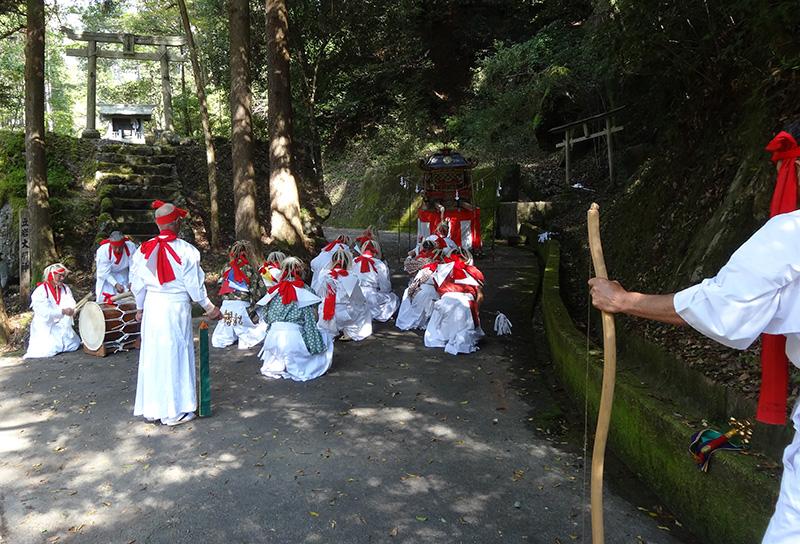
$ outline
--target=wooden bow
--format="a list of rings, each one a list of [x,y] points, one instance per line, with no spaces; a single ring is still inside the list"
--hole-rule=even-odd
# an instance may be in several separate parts
[[[605,452],[613,402],[616,368],[616,345],[615,322],[612,314],[602,312],[604,359],[602,386],[592,458],[591,475],[591,508],[592,540],[593,544],[604,544],[603,500],[603,476]],[[599,218],[599,205],[593,203],[587,213],[588,240],[596,278],[609,279],[604,259],[600,235]]]

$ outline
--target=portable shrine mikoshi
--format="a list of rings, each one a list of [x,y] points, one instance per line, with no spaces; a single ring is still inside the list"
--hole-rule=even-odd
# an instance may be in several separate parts
[[[419,161],[419,166],[423,173],[421,191],[423,198],[423,204],[417,213],[417,236],[426,237],[432,233],[440,222],[445,221],[449,224],[449,236],[457,245],[479,253],[482,247],[481,239],[480,208],[473,204],[474,190],[471,170],[477,166],[477,161],[464,157],[459,153],[448,148],[444,148]]]
[[[100,357],[104,357],[108,354],[140,348],[140,323],[135,319],[136,305],[132,297],[127,293],[113,298],[110,304],[106,303],[86,302],[81,309],[79,320],[79,331],[84,351],[89,354]]]

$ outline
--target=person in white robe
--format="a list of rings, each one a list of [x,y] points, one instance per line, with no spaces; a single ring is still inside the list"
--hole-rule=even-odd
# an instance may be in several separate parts
[[[329,264],[319,272],[316,284],[312,284],[312,288],[323,301],[319,309],[319,327],[334,336],[341,333],[341,340],[361,341],[372,335],[372,317],[367,301],[359,285],[357,276],[352,270],[352,258],[350,252],[344,248],[340,248],[335,251]]]
[[[746,349],[763,333],[786,336],[785,352],[793,366],[800,366],[800,210],[776,215],[734,252],[730,259],[715,276],[674,294],[645,294],[626,290],[618,282],[597,278],[589,280],[593,305],[600,310],[609,313],[622,313],[676,325],[689,325],[710,338],[735,349]],[[762,544],[794,544],[800,542],[800,425],[800,402],[795,404],[790,416],[795,432],[793,441],[786,447],[783,457],[784,469],[778,501]],[[800,156],[800,150],[795,143],[796,156]],[[785,402],[782,408],[785,417]]]
[[[204,282],[205,274],[200,265],[200,253],[193,245],[177,237],[182,219],[188,213],[170,203],[154,201],[155,220],[160,230],[159,235],[143,243],[134,255],[131,267],[131,286],[137,305],[137,319],[141,321],[141,342],[134,414],[150,421],[160,420],[164,425],[175,425],[192,420],[197,407],[194,346],[190,303],[195,302],[204,308],[209,319],[219,319],[222,312],[209,300]]]
[[[28,348],[23,358],[31,358],[50,357],[60,353],[78,350],[80,344],[80,340],[73,327],[73,318],[75,311],[76,302],[69,287],[63,283],[69,271],[62,263],[55,263],[45,268],[43,275],[44,281],[38,284],[31,295],[31,307],[34,313],[30,328]]]
[[[311,286],[315,284],[322,270],[330,265],[331,259],[334,253],[340,249],[347,252],[352,258],[352,254],[349,245],[349,237],[342,234],[322,248],[319,254],[310,261],[309,266],[312,272]]]
[[[440,299],[436,286],[434,278],[438,264],[441,262],[441,258],[435,258],[431,253],[431,258],[423,259],[424,263],[415,274],[404,292],[395,323],[400,330],[425,329],[432,314],[435,302]]]
[[[326,373],[332,364],[333,354],[333,338],[327,331],[319,329],[317,325],[317,307],[322,300],[302,282],[303,262],[293,257],[286,257],[283,262],[281,279],[270,288],[259,304],[265,307],[262,315],[269,328],[263,347],[259,355],[262,361],[261,374],[269,378],[280,378],[298,381],[306,381],[317,378]]]
[[[101,303],[109,303],[112,296],[125,292],[130,288],[129,273],[130,262],[137,246],[119,231],[115,231],[110,234],[108,239],[102,240],[95,254],[96,279],[95,288],[96,302]]]
[[[214,329],[211,339],[212,346],[216,348],[224,348],[236,343],[239,350],[250,349],[264,340],[267,331],[266,324],[262,321],[254,323],[250,314],[265,291],[262,278],[252,263],[257,263],[258,259],[249,241],[237,241],[229,249],[230,260],[223,270],[219,281],[220,285],[218,293],[222,300],[220,310],[223,316]]]
[[[472,257],[468,250],[462,248],[454,252],[442,263],[437,266],[434,278],[440,298],[434,303],[432,313],[424,332],[424,343],[426,347],[439,347],[449,354],[470,353],[478,350],[478,341],[486,335],[481,328],[479,317],[479,306],[482,300],[483,274],[472,263]]]
[[[361,253],[354,258],[353,269],[358,278],[359,285],[367,301],[373,319],[382,322],[388,321],[395,313],[399,304],[399,298],[392,290],[390,269],[381,259],[381,251],[379,243],[374,240],[365,240],[359,248]]]
[[[424,250],[423,245],[426,241],[432,243],[436,249],[453,251],[458,248],[458,246],[449,235],[449,222],[443,221],[436,226],[433,233],[426,237],[420,239],[417,245],[412,250],[408,252],[408,257],[416,257],[420,252]]]

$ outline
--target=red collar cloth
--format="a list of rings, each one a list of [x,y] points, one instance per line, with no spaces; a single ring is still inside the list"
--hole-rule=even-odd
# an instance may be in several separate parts
[[[292,280],[283,279],[268,289],[268,293],[272,294],[277,290],[280,296],[282,304],[286,305],[292,302],[297,302],[298,299],[296,291],[297,288],[303,288],[304,283],[300,278],[296,278]]]
[[[374,259],[371,254],[368,252],[359,256],[355,257],[354,262],[356,263],[360,263],[360,273],[367,273],[371,271],[376,271],[375,263]]]
[[[175,275],[171,264],[168,257],[169,254],[178,264],[182,264],[181,260],[169,243],[177,239],[177,235],[172,231],[164,230],[157,236],[141,244],[141,251],[144,255],[145,259],[149,259],[152,253],[157,249],[156,260],[156,269],[158,281],[162,285],[171,281],[175,280]]]
[[[447,244],[443,236],[437,234],[432,235],[435,236],[435,240],[434,240],[436,244],[439,249],[443,249],[447,247]]]
[[[115,264],[120,264],[122,256],[122,251],[118,254],[113,251],[114,248],[122,247],[124,252],[126,256],[130,256],[129,249],[126,242],[129,241],[129,238],[125,237],[118,241],[112,241],[109,239],[105,239],[100,242],[100,246],[108,244],[108,258],[112,259],[112,254],[115,259]]]
[[[345,277],[349,275],[348,271],[344,269],[339,267],[335,267],[330,270],[330,274],[333,279],[337,279],[340,277]]]
[[[49,297],[51,293],[57,306],[60,302],[62,293],[67,290],[63,284],[56,290],[52,283],[52,279],[48,278],[48,280],[44,282],[37,283],[37,287],[41,285],[45,286],[46,297]]]
[[[228,269],[225,272],[226,276],[229,271],[233,270],[233,280],[238,283],[244,283],[249,285],[249,279],[246,274],[242,271],[241,267],[250,264],[246,256],[244,255],[239,255],[231,258]]]
[[[360,246],[366,242],[371,240],[373,239],[372,235],[368,234],[363,234],[365,235],[360,236],[355,239],[358,245]]]
[[[789,369],[789,362],[785,352],[786,338],[782,335],[774,335],[762,334],[762,349],[761,353],[762,377],[756,419],[764,423],[782,425],[786,423],[786,409],[788,393]],[[797,210],[797,178],[796,159],[800,157],[800,148],[791,134],[783,131],[776,135],[765,149],[772,153],[771,160],[775,163],[782,161],[777,176],[777,180],[770,207],[770,217]]]

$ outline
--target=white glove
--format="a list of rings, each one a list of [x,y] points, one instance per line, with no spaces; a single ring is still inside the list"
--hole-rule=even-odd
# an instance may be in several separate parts
[[[500,312],[499,312],[495,320],[494,326],[494,330],[497,336],[510,335],[512,331],[511,332],[512,325],[506,315]]]

